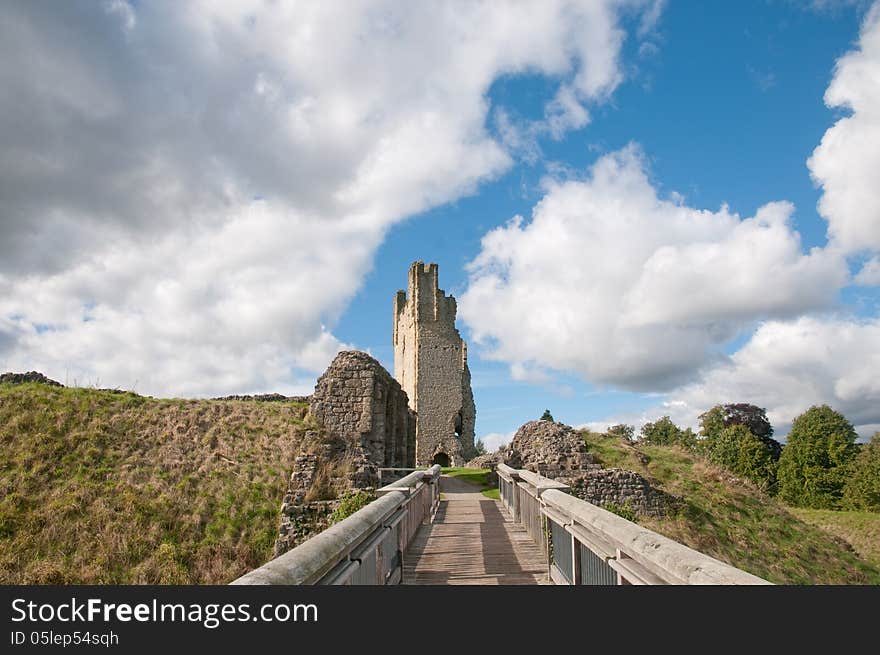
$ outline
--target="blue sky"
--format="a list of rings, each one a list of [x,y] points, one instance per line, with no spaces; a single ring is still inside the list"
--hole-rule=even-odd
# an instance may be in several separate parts
[[[438,262],[441,286],[459,300],[459,330],[468,342],[479,435],[493,448],[548,407],[559,421],[599,428],[621,420],[638,426],[665,414],[693,426],[699,413],[719,402],[753,402],[765,408],[779,435],[812,403],[828,403],[844,412],[864,437],[880,428],[880,295],[880,89],[880,3],[853,1],[550,0],[533,3],[266,3],[256,0],[139,3],[114,0],[102,3],[9,2],[0,7],[0,74],[8,90],[0,103],[0,369],[41,371],[63,382],[134,389],[151,395],[196,397],[253,392],[307,393],[339,348],[365,348],[392,370],[391,301],[413,260]]]
[[[826,245],[826,223],[815,210],[822,190],[811,180],[806,161],[831,123],[845,112],[827,107],[823,101],[837,59],[855,46],[862,12],[852,6],[814,12],[784,2],[668,3],[650,48],[640,56],[638,41],[630,38],[623,52],[627,78],[608,103],[594,109],[593,123],[558,140],[542,139],[543,159],[535,163],[520,162],[497,181],[482,185],[477,193],[395,225],[381,246],[363,286],[340,319],[335,334],[344,341],[367,348],[393,371],[393,351],[389,339],[391,294],[405,285],[408,263],[416,259],[439,262],[442,288],[458,296],[467,287],[466,265],[479,254],[481,236],[518,213],[527,217],[542,194],[538,184],[552,162],[583,170],[604,153],[617,150],[633,140],[641,144],[649,160],[651,176],[662,193],[680,192],[692,206],[714,210],[725,203],[742,216],[751,216],[758,207],[771,200],[789,200],[796,205],[795,224],[805,249]],[[577,374],[555,375],[552,383],[540,385],[511,379],[505,365],[480,358],[481,348],[474,345],[469,352],[478,412],[477,434],[508,433],[549,407],[558,420],[577,425],[635,413],[656,406],[657,396],[592,385]],[[555,89],[551,79],[533,75],[507,76],[493,83],[490,100],[536,121]],[[877,289],[852,288],[841,291],[840,302],[860,316],[877,315]],[[750,337],[750,330],[725,344],[725,351],[734,352]],[[470,340],[468,326],[458,321],[465,340]]]

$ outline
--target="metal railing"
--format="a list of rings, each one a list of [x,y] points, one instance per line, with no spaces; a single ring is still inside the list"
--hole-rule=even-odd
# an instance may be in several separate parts
[[[567,486],[529,471],[515,469],[499,463],[497,470],[501,502],[516,522],[520,522],[548,556],[548,574],[553,583],[566,585],[673,584],[770,584],[765,580],[701,553],[569,494]]]
[[[417,470],[402,478],[377,490],[378,498],[350,516],[273,560],[233,581],[232,585],[294,585],[321,584],[344,585],[381,585],[400,584],[403,574],[403,554],[422,524],[432,520],[439,504],[439,486],[440,466],[436,465],[427,470]]]

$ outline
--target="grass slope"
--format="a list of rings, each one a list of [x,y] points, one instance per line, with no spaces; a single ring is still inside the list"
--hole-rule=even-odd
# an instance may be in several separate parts
[[[857,511],[841,511],[817,509],[793,508],[789,510],[796,516],[807,523],[822,528],[849,543],[859,555],[863,559],[880,568],[880,513]]]
[[[245,401],[161,400],[123,393],[30,384],[0,386],[0,584],[223,584],[270,559],[277,532],[281,499],[304,433],[305,404]]]
[[[785,584],[880,584],[880,567],[866,549],[861,558],[847,542],[819,526],[823,521],[809,517],[801,510],[793,510],[725,471],[678,447],[658,446],[634,447],[620,442],[617,438],[585,432],[584,437],[589,449],[605,466],[629,469],[644,475],[656,486],[684,499],[684,505],[676,515],[661,519],[641,518],[641,524],[706,554],[776,583]],[[873,523],[876,536],[879,523]]]

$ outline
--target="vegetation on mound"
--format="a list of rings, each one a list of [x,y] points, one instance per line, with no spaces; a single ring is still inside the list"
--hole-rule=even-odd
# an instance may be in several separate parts
[[[844,490],[843,504],[846,508],[856,510],[863,510],[871,512],[880,512],[880,432],[874,434],[869,443],[861,446],[861,450],[853,461]]]
[[[305,430],[305,404],[144,398],[139,395],[33,384],[0,386],[0,584],[223,584],[270,559],[278,525],[278,512],[295,456],[299,454]]]
[[[339,505],[332,513],[329,520],[331,525],[339,522],[352,515],[376,499],[375,495],[367,491],[360,490],[356,491],[352,490],[345,493],[341,496]]]
[[[642,525],[706,554],[776,583],[787,584],[880,584],[880,567],[860,558],[846,541],[806,521],[754,485],[679,445],[637,445],[622,441],[617,437],[583,431],[588,448],[604,466],[633,470],[648,478],[655,487],[684,499],[677,514],[663,518],[640,517]]]
[[[779,461],[779,494],[782,499],[793,505],[818,509],[839,509],[853,461],[858,454],[857,435],[852,425],[843,415],[826,405],[812,407],[794,419],[786,444]]]

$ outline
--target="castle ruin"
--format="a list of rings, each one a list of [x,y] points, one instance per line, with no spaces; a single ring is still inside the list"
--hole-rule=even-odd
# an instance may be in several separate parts
[[[309,402],[309,412],[322,423],[329,433],[346,441],[351,451],[362,451],[370,463],[376,467],[412,467],[415,460],[415,415],[408,405],[408,399],[398,383],[376,360],[366,353],[358,351],[341,351],[318,381]]]
[[[419,261],[412,264],[409,270],[407,291],[399,290],[394,299],[393,343],[394,347],[394,376],[408,396],[412,408],[416,413],[416,465],[461,465],[474,456],[475,409],[467,360],[467,347],[455,326],[456,300],[438,287],[438,267],[436,263],[425,264]]]

